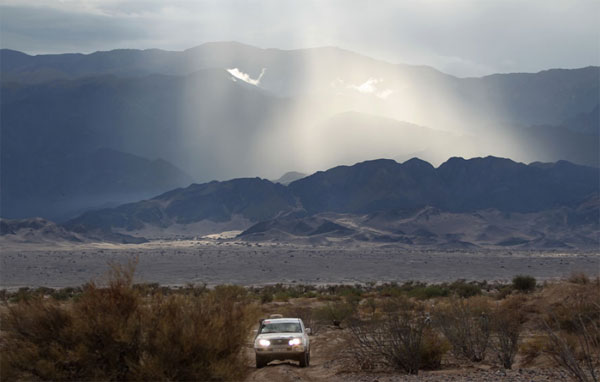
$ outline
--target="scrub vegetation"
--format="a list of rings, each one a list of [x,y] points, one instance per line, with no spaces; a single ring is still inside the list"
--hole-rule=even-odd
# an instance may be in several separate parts
[[[113,266],[109,284],[102,287],[91,283],[83,287],[80,292],[68,302],[61,302],[55,294],[51,299],[34,292],[25,297],[23,290],[18,292],[19,301],[5,306],[1,322],[1,380],[229,380],[242,378],[245,364],[242,351],[251,325],[255,322],[257,309],[244,288],[235,286],[220,286],[210,290],[203,288],[202,293],[164,294],[160,289],[151,294],[143,294],[144,289],[133,286],[133,265],[126,267]]]
[[[347,360],[340,372],[366,373],[383,371],[416,374],[423,370],[443,370],[467,364],[486,364],[498,369],[551,367],[580,382],[597,381],[600,371],[600,281],[578,273],[563,281],[538,283],[531,276],[524,276],[526,287],[516,279],[508,284],[460,281],[438,284],[404,283],[341,285],[274,285],[259,287],[189,285],[177,287],[133,283],[134,264],[113,267],[107,285],[88,284],[82,287],[57,290],[45,288],[2,291],[3,302],[0,339],[2,380],[26,379],[59,380],[243,380],[251,371],[245,349],[258,318],[274,313],[302,318],[317,340],[321,334],[340,340],[339,359]]]

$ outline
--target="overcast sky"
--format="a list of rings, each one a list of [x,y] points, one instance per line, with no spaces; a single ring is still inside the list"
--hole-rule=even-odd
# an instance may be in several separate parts
[[[236,41],[264,48],[294,49],[321,46],[336,46],[392,62],[429,65],[458,76],[476,76],[499,72],[533,72],[550,68],[571,68],[600,64],[600,0],[475,0],[471,1],[305,0],[217,0],[213,1],[153,0],[0,0],[0,46],[33,54],[75,52],[89,52],[119,48],[158,48],[170,50],[181,50],[212,41]]]

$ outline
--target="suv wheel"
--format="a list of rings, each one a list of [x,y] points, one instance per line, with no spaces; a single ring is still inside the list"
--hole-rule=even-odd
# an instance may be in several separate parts
[[[299,360],[299,366],[301,367],[305,367],[309,366],[310,359],[310,355],[308,351],[305,351],[301,356]]]

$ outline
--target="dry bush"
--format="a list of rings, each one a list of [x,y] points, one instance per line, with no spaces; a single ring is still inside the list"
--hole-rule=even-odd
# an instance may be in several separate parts
[[[65,380],[228,380],[241,378],[246,365],[240,356],[251,325],[255,320],[254,306],[248,302],[243,287],[221,287],[198,296],[192,294],[164,296],[158,293],[146,300],[132,284],[134,263],[126,267],[113,267],[112,276],[107,286],[103,288],[92,283],[86,286],[80,298],[70,304],[61,305],[50,300],[31,300],[8,306],[0,321],[3,334],[1,346],[1,380],[27,379]]]
[[[17,377],[27,376],[47,380],[88,380],[97,379],[112,380],[125,379],[129,373],[129,367],[134,362],[140,351],[139,335],[142,329],[141,316],[141,299],[131,288],[132,270],[135,265],[133,263],[126,267],[113,266],[111,271],[112,277],[107,288],[99,288],[93,283],[86,286],[82,295],[70,308],[40,299],[22,302],[8,307],[7,312],[2,318],[2,331],[6,333],[2,351],[2,376]]]
[[[585,272],[574,272],[569,276],[568,280],[570,283],[579,284],[584,284],[582,285],[588,284],[592,281],[590,279]]]
[[[201,296],[179,295],[165,297],[158,295],[151,300],[150,304],[153,308],[148,314],[144,327],[146,339],[143,353],[138,366],[135,370],[136,379],[147,380],[210,380],[214,379],[229,380],[241,378],[244,364],[240,350],[246,342],[249,330],[256,317],[250,310],[250,306],[245,302],[246,292],[243,288],[232,286],[221,286],[212,291],[203,293]]]
[[[428,325],[423,332],[420,354],[420,369],[425,370],[436,370],[441,369],[441,363],[444,356],[450,349],[450,345],[446,339],[436,331]]]
[[[511,369],[516,355],[519,349],[519,342],[522,330],[522,327],[526,320],[526,316],[522,308],[526,299],[521,296],[514,296],[507,299],[497,306],[493,311],[491,320],[492,334],[491,346],[495,351],[499,361],[505,369]]]
[[[21,302],[8,308],[6,313],[2,315],[0,323],[3,334],[0,351],[0,380],[34,379],[51,380],[57,380],[76,379],[70,369],[72,354],[77,351],[79,339],[73,329],[73,318],[71,313],[62,308],[54,301],[47,301],[40,298]]]
[[[451,345],[453,354],[457,357],[463,357],[475,362],[480,362],[484,360],[489,345],[491,333],[491,326],[490,319],[491,309],[488,299],[481,297],[474,297],[467,299],[449,299],[446,304],[437,307],[434,313],[434,320],[435,324],[444,335]]]
[[[537,334],[527,339],[522,342],[519,348],[519,352],[522,357],[521,364],[528,367],[532,366],[538,358],[544,354],[544,350],[546,346],[547,342],[546,337],[540,334]]]
[[[544,330],[546,343],[543,352],[553,360],[555,364],[567,372],[573,379],[583,382],[593,381],[598,382],[600,378],[600,292],[598,282],[576,285],[569,297],[558,303],[551,305],[548,309],[547,317],[543,318],[542,326]]]
[[[329,302],[325,305],[315,310],[315,318],[322,322],[327,322],[338,328],[341,328],[343,324],[347,322],[357,311],[357,306],[354,302],[340,301]]]
[[[429,326],[429,316],[416,306],[412,306],[402,310],[386,314],[379,318],[366,321],[355,320],[350,324],[351,340],[351,347],[350,351],[357,365],[363,369],[374,369],[380,367],[390,367],[397,370],[402,370],[409,374],[417,374],[420,369],[436,369],[440,367],[442,358],[448,349],[448,345]]]

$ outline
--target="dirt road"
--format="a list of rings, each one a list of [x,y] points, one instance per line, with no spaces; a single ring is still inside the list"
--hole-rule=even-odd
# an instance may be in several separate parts
[[[282,382],[315,381],[331,381],[335,382],[344,380],[343,376],[337,375],[345,362],[340,353],[343,349],[343,341],[340,329],[325,328],[311,336],[311,355],[310,366],[305,368],[300,368],[297,362],[289,361],[282,362],[278,361],[273,361],[267,366],[261,369],[256,369],[254,361],[254,352],[251,346],[248,346],[248,354],[250,373],[246,381],[252,381],[261,382],[265,381]]]
[[[568,381],[567,375],[557,369],[535,368],[522,369],[517,367],[512,370],[504,370],[496,366],[485,364],[474,366],[452,367],[434,371],[421,371],[418,376],[404,374],[397,372],[372,373],[359,371],[352,367],[352,360],[344,356],[344,331],[327,326],[311,337],[312,349],[310,367],[300,368],[297,363],[291,361],[283,362],[275,361],[261,369],[255,369],[254,352],[250,343],[247,348],[249,374],[245,382],[297,382],[301,381],[352,382],[463,382],[527,382]]]

